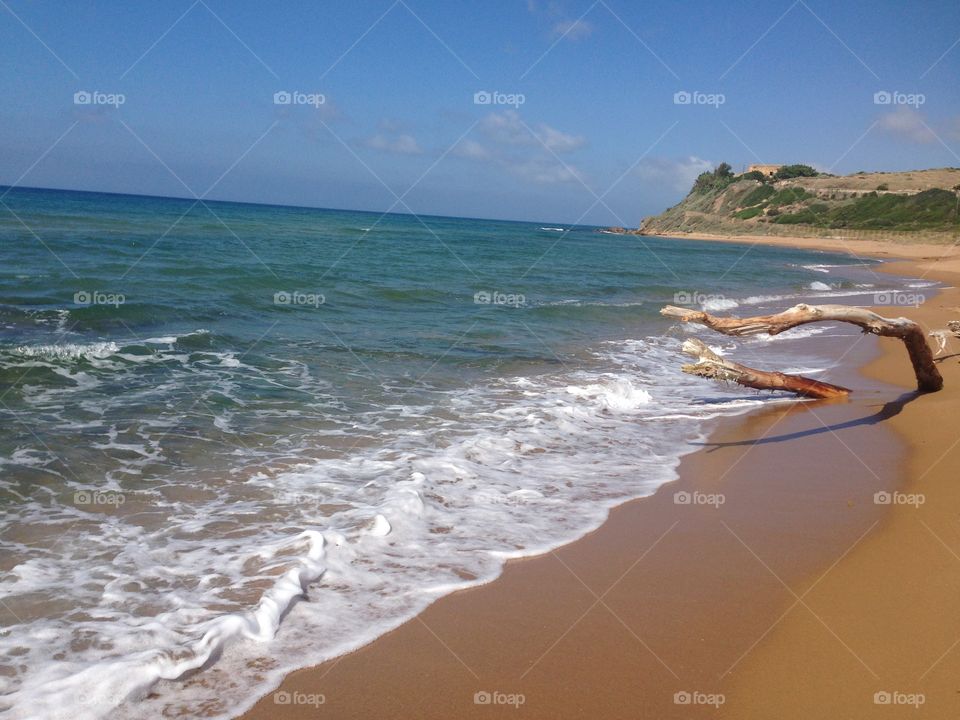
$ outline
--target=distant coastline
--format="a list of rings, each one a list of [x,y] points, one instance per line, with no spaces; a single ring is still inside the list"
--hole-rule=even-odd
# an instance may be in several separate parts
[[[838,242],[867,240],[911,244],[916,243],[937,244],[954,243],[960,231],[960,168],[947,168],[891,173],[857,173],[843,177],[820,173],[806,165],[784,166],[771,176],[755,171],[735,175],[725,163],[710,172],[700,174],[686,198],[658,215],[645,218],[635,230],[618,227],[607,228],[609,233],[709,239],[771,237],[819,239]]]

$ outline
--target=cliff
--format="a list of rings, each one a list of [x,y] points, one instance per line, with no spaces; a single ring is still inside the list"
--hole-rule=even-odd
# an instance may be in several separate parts
[[[789,166],[776,177],[763,179],[758,173],[734,175],[724,163],[714,171],[700,176],[685,199],[659,215],[645,218],[636,232],[640,234],[783,235],[806,236],[901,236],[905,239],[951,241],[960,231],[960,167],[893,173],[858,173],[846,176],[819,174],[807,166]]]

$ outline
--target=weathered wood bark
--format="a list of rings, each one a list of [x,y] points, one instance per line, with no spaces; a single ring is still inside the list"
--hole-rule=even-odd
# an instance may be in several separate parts
[[[947,329],[940,329],[929,332],[929,337],[933,338],[937,344],[937,350],[936,355],[938,356],[946,350],[950,336],[960,338],[960,321],[954,320],[950,320]]]
[[[881,336],[899,338],[907,349],[917,381],[918,389],[924,392],[935,392],[942,388],[943,380],[933,360],[933,355],[921,327],[916,323],[906,318],[886,318],[863,308],[840,305],[813,305],[799,304],[781,313],[747,318],[727,317],[718,317],[705,312],[671,306],[663,307],[661,315],[677,318],[684,322],[693,322],[701,324],[723,334],[737,336],[765,333],[775,335],[797,326],[815,322],[829,321],[850,323],[861,327],[863,331]]]
[[[847,396],[851,391],[846,388],[801,376],[758,370],[731,361],[719,356],[701,341],[697,339],[688,339],[683,344],[682,351],[699,359],[697,363],[684,365],[682,371],[692,375],[724,381],[730,381],[746,387],[757,389],[780,390],[789,391],[801,396],[813,398],[834,398]]]

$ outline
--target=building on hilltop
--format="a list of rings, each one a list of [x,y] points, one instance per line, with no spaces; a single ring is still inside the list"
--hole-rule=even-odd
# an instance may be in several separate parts
[[[753,164],[748,167],[748,172],[752,172],[757,171],[768,177],[772,177],[784,166],[779,164]]]

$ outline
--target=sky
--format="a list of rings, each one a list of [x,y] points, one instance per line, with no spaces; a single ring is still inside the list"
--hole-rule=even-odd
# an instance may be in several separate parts
[[[377,0],[329,1],[169,0],[155,3],[0,0],[0,184],[365,210],[633,227],[683,198],[696,175],[725,160],[739,172],[751,163],[806,163],[833,173],[960,166],[960,4],[954,0],[913,2],[874,0],[637,1],[619,0]]]

